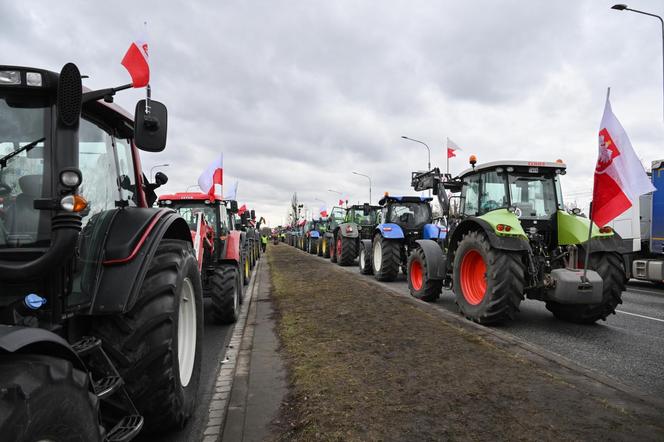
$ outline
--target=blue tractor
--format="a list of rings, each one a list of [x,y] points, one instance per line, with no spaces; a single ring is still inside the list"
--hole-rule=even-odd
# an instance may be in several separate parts
[[[438,226],[433,224],[433,216],[430,202],[433,198],[416,196],[391,196],[387,195],[378,202],[381,207],[378,226],[374,229],[373,240],[361,240],[361,254],[371,251],[371,265],[375,278],[380,281],[392,281],[397,278],[400,268],[406,275],[408,258],[412,250],[425,247],[421,242],[434,243],[439,239],[445,237],[445,231]]]

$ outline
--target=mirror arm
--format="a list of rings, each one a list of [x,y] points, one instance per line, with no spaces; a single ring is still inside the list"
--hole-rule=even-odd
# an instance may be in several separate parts
[[[113,88],[102,89],[94,91],[85,92],[82,96],[82,103],[86,103],[92,101],[96,101],[103,98],[107,102],[112,102],[114,96],[116,92],[123,90],[132,88],[134,86],[130,83],[124,85]]]

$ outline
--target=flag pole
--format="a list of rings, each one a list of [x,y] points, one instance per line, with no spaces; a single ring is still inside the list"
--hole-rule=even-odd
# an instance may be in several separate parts
[[[447,172],[445,173],[449,174],[449,138],[447,138],[448,142],[447,143],[446,149],[447,167]]]

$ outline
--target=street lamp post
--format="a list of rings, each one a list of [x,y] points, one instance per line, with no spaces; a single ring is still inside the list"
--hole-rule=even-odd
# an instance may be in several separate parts
[[[352,173],[356,175],[362,176],[367,178],[369,182],[369,203],[371,206],[372,200],[372,181],[370,176],[368,175],[367,175],[353,171]]]
[[[150,176],[151,182],[153,179],[153,171],[155,168],[162,167],[167,167],[171,165],[167,163],[163,163],[165,164],[160,164],[153,166],[150,170]]]
[[[663,104],[662,102],[663,110],[663,120],[664,118],[664,20],[661,16],[643,11],[629,8],[626,4],[615,4],[610,8],[619,11],[629,11],[657,18],[660,22],[662,29],[662,63],[663,69],[662,73],[663,91],[662,89],[663,97]]]
[[[423,145],[427,148],[428,156],[428,167],[427,171],[430,171],[431,169],[430,154],[430,150],[429,146],[425,143],[419,140],[413,139],[406,136],[402,136],[401,138],[418,143]],[[431,196],[431,189],[429,189],[429,196]]]

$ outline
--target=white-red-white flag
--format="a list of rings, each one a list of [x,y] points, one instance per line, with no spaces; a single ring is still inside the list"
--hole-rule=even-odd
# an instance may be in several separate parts
[[[213,161],[210,164],[198,178],[198,184],[203,192],[219,200],[223,199],[223,154],[219,154],[219,156]]]
[[[130,46],[123,58],[121,63],[128,71],[132,79],[132,84],[134,88],[138,88],[147,86],[150,80],[150,75],[148,51],[148,43],[144,40],[135,40]]]
[[[461,148],[448,137],[447,140],[447,158],[451,158],[456,157],[455,151],[459,151],[462,150]]]
[[[608,94],[599,132],[599,152],[595,170],[591,218],[598,226],[603,226],[629,209],[639,196],[655,190],[634,150],[624,129],[612,111]]]

